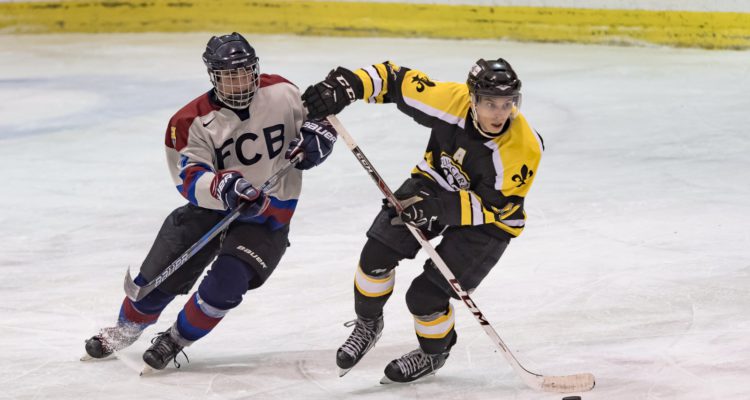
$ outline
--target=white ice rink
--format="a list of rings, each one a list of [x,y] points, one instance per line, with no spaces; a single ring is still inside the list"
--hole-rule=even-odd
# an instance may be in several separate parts
[[[138,342],[111,361],[80,363],[84,339],[114,322],[123,297],[122,282],[127,265],[137,270],[166,214],[184,202],[172,184],[164,161],[163,136],[170,115],[210,87],[200,56],[210,34],[149,34],[135,35],[0,36],[0,399],[508,399],[559,400],[563,395],[535,392],[522,384],[462,304],[455,302],[459,340],[443,370],[413,385],[379,385],[386,362],[416,347],[412,320],[403,300],[410,281],[420,271],[425,255],[398,267],[396,290],[387,306],[383,338],[361,363],[344,378],[337,378],[335,351],[351,330],[341,325],[353,317],[352,278],[367,227],[380,206],[380,194],[342,142],[325,165],[306,174],[302,197],[292,225],[291,247],[267,285],[251,293],[209,335],[186,350],[191,362],[140,378],[140,357],[153,335],[171,324],[187,297],[176,299]],[[547,149],[527,202],[528,226],[472,297],[524,366],[542,374],[594,373],[598,385],[583,400],[750,399],[750,52],[636,48],[500,42],[378,39],[331,39],[273,36],[248,36],[260,55],[262,72],[281,74],[304,88],[339,64],[352,68],[388,60],[425,71],[437,80],[462,80],[476,58],[502,56],[510,60],[524,82],[523,112],[544,137]],[[397,187],[420,158],[430,133],[391,107],[359,103],[345,109],[340,118],[387,181]]]

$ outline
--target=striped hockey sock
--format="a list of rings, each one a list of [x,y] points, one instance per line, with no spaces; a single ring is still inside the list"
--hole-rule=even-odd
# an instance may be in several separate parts
[[[175,325],[180,335],[187,342],[179,344],[186,346],[208,334],[222,319],[226,315],[229,310],[223,310],[212,306],[203,301],[198,292],[195,292],[186,303],[179,314]]]

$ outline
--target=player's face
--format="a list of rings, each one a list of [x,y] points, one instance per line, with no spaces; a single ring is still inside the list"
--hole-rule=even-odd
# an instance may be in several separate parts
[[[480,96],[477,100],[475,106],[478,122],[482,130],[488,133],[499,133],[510,116],[517,110],[518,100],[518,96],[504,97],[496,97]]]
[[[225,97],[229,99],[234,99],[241,100],[247,97],[255,91],[255,72],[251,69],[240,68],[233,70],[227,70],[217,71],[217,90]]]

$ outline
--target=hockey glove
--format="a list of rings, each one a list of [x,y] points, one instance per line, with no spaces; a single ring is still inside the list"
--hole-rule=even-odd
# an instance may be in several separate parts
[[[400,217],[403,222],[419,228],[433,233],[440,234],[448,227],[441,224],[439,220],[442,209],[440,200],[433,198],[413,199],[406,199],[417,201],[403,209]]]
[[[253,187],[251,183],[244,179],[240,173],[235,171],[228,171],[221,174],[215,191],[220,195],[220,198],[227,209],[234,211],[243,203],[248,203],[240,215],[250,217],[262,214],[267,209],[270,202],[265,193]]]
[[[420,179],[410,178],[402,184],[394,194],[396,198],[400,201],[403,211],[398,218],[392,219],[392,224],[400,222],[403,223],[408,223],[423,230],[436,234],[442,234],[447,227],[439,221],[442,210],[441,200],[438,199],[430,188]]]
[[[303,103],[307,110],[309,119],[321,119],[333,114],[337,114],[358,98],[362,97],[364,93],[364,89],[361,80],[351,71],[343,67],[339,67],[335,70],[330,71],[326,78],[320,82],[308,87],[302,96]]]
[[[300,136],[292,140],[285,155],[285,159],[290,159],[301,153],[304,155],[302,159],[295,167],[301,170],[306,170],[321,164],[330,154],[337,139],[337,132],[327,120],[323,119],[319,121],[305,121],[300,130]]]

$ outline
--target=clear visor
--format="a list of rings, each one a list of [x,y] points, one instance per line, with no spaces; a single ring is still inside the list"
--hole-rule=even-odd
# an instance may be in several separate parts
[[[520,93],[512,96],[494,96],[472,95],[472,101],[475,111],[483,115],[506,115],[512,118],[516,116],[520,110],[522,97]]]
[[[471,99],[472,101],[471,109],[473,120],[473,124],[480,134],[489,138],[493,138],[501,133],[508,120],[512,121],[518,114],[521,105],[521,93],[511,96],[494,96],[472,95]]]
[[[216,89],[216,93],[220,100],[230,107],[238,109],[248,107],[259,84],[259,78],[258,63],[256,62],[247,68],[245,67],[229,70],[209,70],[211,81]]]

